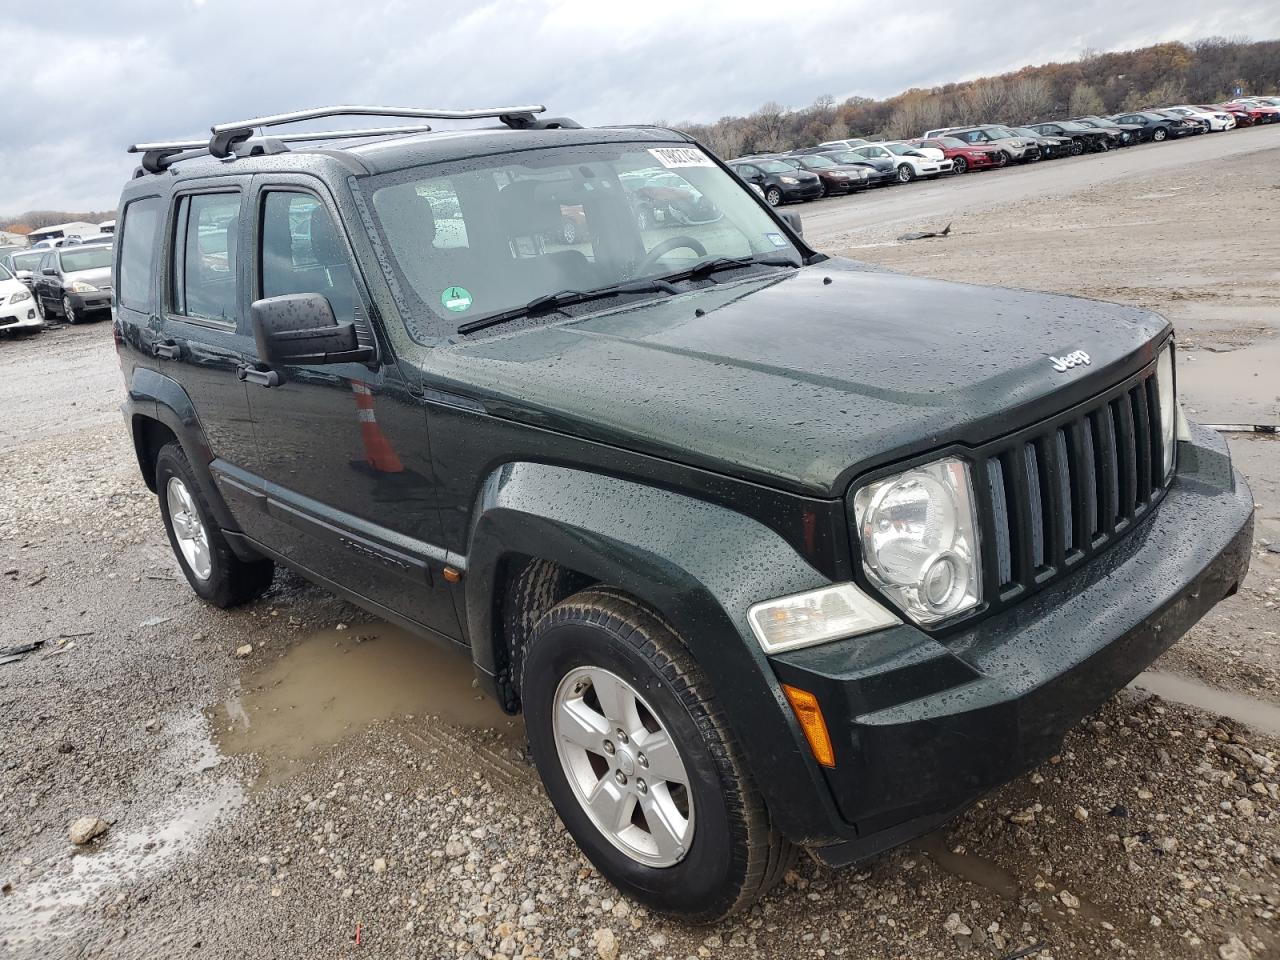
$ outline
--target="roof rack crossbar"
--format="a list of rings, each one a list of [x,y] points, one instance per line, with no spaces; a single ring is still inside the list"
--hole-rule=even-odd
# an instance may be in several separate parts
[[[385,137],[430,132],[432,127],[424,124],[389,127],[352,129],[346,130],[312,131],[272,135],[272,139],[287,143],[296,143],[321,140]],[[164,151],[208,149],[209,140],[147,143],[131,145],[127,150],[128,153],[143,153],[155,151]]]
[[[211,127],[211,133],[216,134],[239,130],[281,125],[315,119],[342,116],[374,116],[462,120],[500,117],[513,114],[531,114],[545,112],[545,106],[535,105],[457,110],[430,108],[404,108],[364,105],[338,105],[311,109],[218,124]]]

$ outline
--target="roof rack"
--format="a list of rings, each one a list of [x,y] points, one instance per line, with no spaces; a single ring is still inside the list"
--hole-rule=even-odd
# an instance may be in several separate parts
[[[381,137],[430,132],[431,127],[425,124],[390,127],[287,133],[267,136],[267,128],[330,117],[351,116],[366,116],[457,120],[495,118],[513,129],[548,127],[578,127],[576,123],[566,118],[557,118],[540,121],[534,115],[545,112],[545,106],[535,105],[457,110],[434,108],[403,108],[367,105],[337,105],[216,124],[210,128],[212,136],[207,140],[150,142],[131,145],[127,152],[144,154],[141,166],[147,173],[159,173],[179,160],[208,154],[221,159],[245,155],[241,147],[257,135],[271,148],[256,152],[279,152],[288,143],[322,140]]]

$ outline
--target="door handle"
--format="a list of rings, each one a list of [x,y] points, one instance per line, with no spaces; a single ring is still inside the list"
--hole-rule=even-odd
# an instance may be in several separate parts
[[[167,359],[178,359],[181,353],[181,348],[177,341],[170,339],[159,341],[153,344],[152,351],[154,356]]]
[[[278,372],[271,370],[260,370],[248,365],[239,365],[237,369],[237,377],[240,381],[255,383],[265,387],[271,387],[279,385],[281,381]]]

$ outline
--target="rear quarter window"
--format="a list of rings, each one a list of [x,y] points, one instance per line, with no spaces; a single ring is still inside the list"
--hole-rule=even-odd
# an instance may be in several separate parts
[[[132,201],[125,206],[118,233],[117,244],[119,251],[116,285],[116,298],[120,306],[142,311],[150,311],[152,304],[152,297],[156,230],[162,203],[160,197],[148,197]]]

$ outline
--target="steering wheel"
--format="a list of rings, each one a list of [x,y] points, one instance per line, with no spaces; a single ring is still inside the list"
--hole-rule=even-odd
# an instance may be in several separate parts
[[[650,250],[634,269],[637,276],[642,276],[650,269],[656,265],[657,261],[671,251],[682,248],[686,248],[692,251],[700,258],[707,255],[707,249],[696,239],[685,235],[681,235],[666,239]]]

